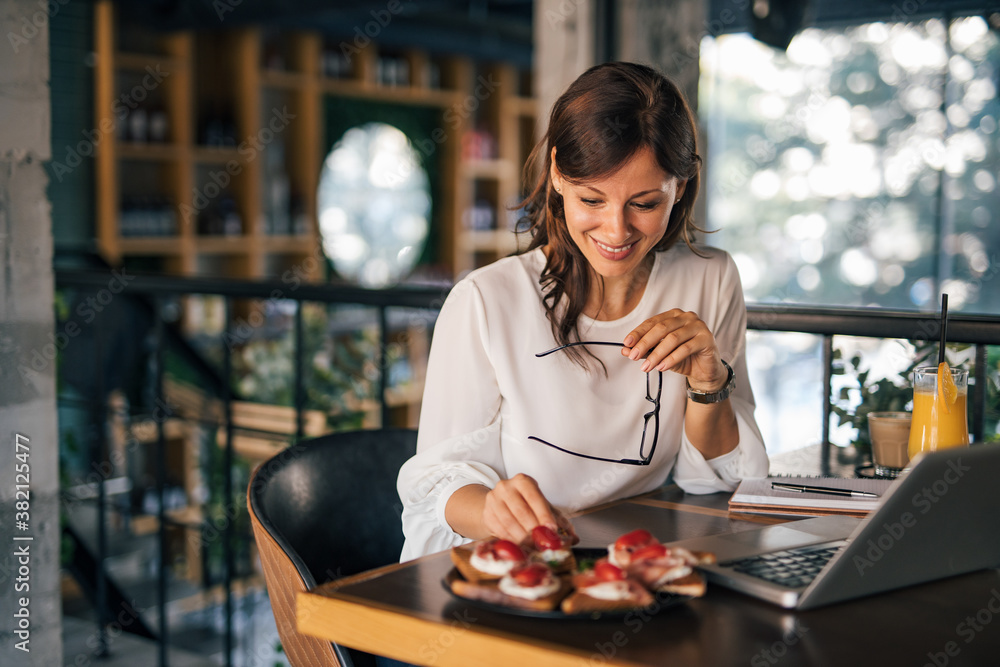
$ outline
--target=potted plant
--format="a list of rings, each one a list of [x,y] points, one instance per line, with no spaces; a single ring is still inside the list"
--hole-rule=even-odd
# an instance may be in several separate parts
[[[853,381],[840,389],[831,406],[831,410],[841,425],[848,425],[856,429],[856,436],[852,442],[853,452],[841,450],[839,455],[843,463],[852,460],[859,466],[871,462],[871,441],[868,423],[868,415],[873,412],[892,411],[897,412],[906,411],[907,405],[911,403],[913,393],[910,381],[911,371],[919,366],[936,364],[937,342],[913,340],[912,361],[904,371],[893,376],[870,380],[871,369],[862,369],[862,355],[854,354],[848,363],[844,364],[841,350],[834,350],[834,375],[850,376]],[[969,346],[959,346],[956,350],[963,350]]]

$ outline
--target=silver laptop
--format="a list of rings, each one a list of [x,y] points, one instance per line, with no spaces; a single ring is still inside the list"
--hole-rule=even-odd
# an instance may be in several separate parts
[[[1000,567],[1000,532],[996,516],[1000,508],[1000,445],[988,444],[924,454],[915,459],[911,469],[892,484],[875,509],[865,519],[837,516],[825,516],[743,531],[674,542],[669,545],[714,552],[719,562],[702,568],[711,582],[790,608],[807,609],[986,568]]]

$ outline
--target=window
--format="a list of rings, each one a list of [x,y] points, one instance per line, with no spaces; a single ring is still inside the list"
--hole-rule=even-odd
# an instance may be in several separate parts
[[[783,53],[743,33],[704,38],[701,48],[700,121],[708,136],[705,190],[710,244],[729,250],[738,264],[748,301],[937,310],[940,292],[949,292],[949,308],[958,311],[1000,314],[1000,141],[997,87],[1000,83],[1000,40],[983,17],[966,17],[950,21],[878,22],[840,28],[808,28],[797,34]],[[751,332],[748,338],[748,366],[758,403],[757,418],[771,453],[797,448],[818,440],[821,429],[821,339],[815,335]],[[898,375],[913,359],[901,342],[840,338],[836,341],[844,360],[860,354],[870,382],[886,376],[899,384],[908,381]],[[846,446],[857,436],[833,419],[831,441]],[[839,375],[833,384],[836,398],[849,384]]]
[[[802,30],[783,53],[742,34],[707,37],[702,42],[701,121],[709,136],[706,189],[710,242],[731,252],[738,262],[748,300],[935,310],[941,291],[949,292],[950,308],[967,312],[1000,313],[1000,218],[998,123],[1000,111],[996,88],[1000,69],[1000,40],[982,17],[967,17],[947,22],[937,19],[916,23],[872,23],[847,28]]]

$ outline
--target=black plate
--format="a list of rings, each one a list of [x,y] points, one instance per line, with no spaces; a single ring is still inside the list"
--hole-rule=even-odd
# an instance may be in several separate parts
[[[658,613],[666,608],[687,602],[692,597],[660,593],[653,593],[656,601],[648,607],[614,611],[594,612],[587,614],[567,614],[558,609],[547,611],[532,610],[506,606],[475,599],[462,597],[452,590],[451,583],[462,576],[456,568],[452,568],[441,582],[444,588],[456,599],[494,612],[510,615],[537,618],[583,620],[620,619],[632,614],[641,614],[650,615]],[[576,547],[572,550],[578,564],[584,561],[597,559],[607,555],[607,550],[602,548],[580,548]]]

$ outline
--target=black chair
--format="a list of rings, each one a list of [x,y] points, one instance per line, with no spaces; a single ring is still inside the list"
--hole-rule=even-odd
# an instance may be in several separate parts
[[[293,665],[315,667],[330,665],[361,667],[375,664],[375,656],[297,633],[295,618],[297,592],[308,590],[328,581],[398,561],[403,542],[396,479],[400,466],[416,452],[416,431],[403,429],[383,429],[330,434],[293,445],[259,466],[248,485],[248,507],[274,615],[284,650]]]

